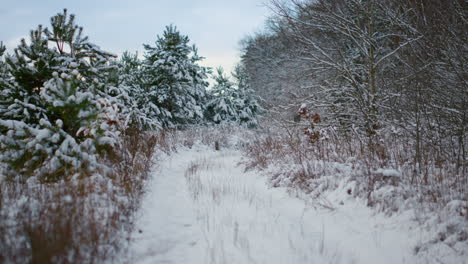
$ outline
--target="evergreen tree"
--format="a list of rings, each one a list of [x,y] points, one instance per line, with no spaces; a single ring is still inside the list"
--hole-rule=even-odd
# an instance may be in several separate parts
[[[161,112],[156,104],[150,100],[148,87],[144,82],[144,75],[142,72],[142,61],[138,57],[138,53],[132,54],[128,52],[124,52],[121,58],[117,63],[118,67],[118,87],[120,88],[122,101],[123,105],[121,114],[125,119],[125,124],[130,127],[141,129],[154,129],[162,127],[158,116],[162,113]]]
[[[12,105],[12,98],[16,98],[17,96],[15,93],[19,92],[12,80],[11,76],[8,71],[8,67],[3,58],[5,53],[6,49],[2,42],[0,42],[0,117],[14,116],[18,116],[18,114],[15,114],[15,109],[10,108]],[[0,126],[0,132],[5,132]]]
[[[225,124],[230,123],[246,125],[249,127],[255,127],[257,124],[257,120],[256,116],[262,111],[255,96],[245,80],[245,74],[243,74],[241,68],[238,66],[235,71],[234,75],[237,81],[237,85],[229,80],[229,78],[224,72],[222,68],[217,68],[217,73],[214,77],[216,83],[209,93],[210,100],[207,105],[206,114],[208,121],[217,124]]]
[[[254,91],[249,85],[248,75],[247,75],[245,70],[240,63],[234,70],[233,76],[236,80],[237,84],[237,93],[235,96],[236,107],[238,119],[239,123],[247,126],[252,128],[258,126],[257,116],[265,110],[259,105],[259,98],[256,96]]]
[[[210,99],[207,105],[205,113],[207,120],[216,124],[238,122],[237,110],[235,102],[236,98],[236,91],[234,88],[234,83],[232,83],[227,75],[225,75],[223,70],[220,66],[217,70],[217,75],[214,76],[215,84],[209,92],[209,97]]]
[[[7,77],[2,76],[1,93],[0,126],[2,133],[0,137],[0,148],[4,154],[0,159],[7,165],[6,174],[12,176],[29,176],[34,175],[45,181],[55,181],[62,177],[77,175],[88,175],[106,168],[100,161],[101,157],[110,151],[118,139],[116,111],[112,104],[116,99],[110,95],[116,91],[109,83],[113,67],[108,63],[113,54],[102,51],[95,45],[89,42],[87,37],[82,37],[82,29],[74,24],[74,15],[69,15],[65,11],[51,18],[51,29],[39,27],[31,33],[31,45],[23,39],[13,55],[6,58]]]
[[[2,91],[3,97],[1,113],[4,120],[9,119],[18,120],[30,123],[37,123],[45,114],[45,110],[39,95],[40,89],[45,81],[52,77],[53,68],[57,67],[57,63],[54,59],[53,51],[48,49],[47,45],[47,41],[44,36],[42,26],[39,26],[37,30],[30,31],[30,45],[26,44],[26,40],[22,39],[20,44],[14,51],[14,55],[5,57],[7,75],[3,82],[9,84],[2,87]]]
[[[189,46],[189,38],[178,31],[175,26],[171,25],[166,27],[162,37],[158,36],[155,46],[145,45],[144,46],[146,52],[143,64],[144,80],[145,89],[149,90],[148,97],[153,104],[159,108],[160,112],[158,115],[161,123],[164,127],[173,127],[179,125],[195,124],[203,120],[204,102],[206,98],[207,78],[208,69],[197,64],[203,58],[198,56],[196,46]]]

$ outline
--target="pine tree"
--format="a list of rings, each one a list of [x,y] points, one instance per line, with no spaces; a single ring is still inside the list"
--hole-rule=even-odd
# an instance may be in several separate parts
[[[6,49],[2,42],[0,42],[0,117],[6,117],[19,116],[15,113],[15,109],[11,108],[13,102],[12,99],[19,97],[15,94],[20,91],[16,88],[11,76],[8,70],[8,66],[3,58],[5,53]],[[0,126],[0,132],[5,132]]]
[[[13,55],[6,58],[7,79],[8,85],[1,84],[2,102],[0,112],[0,126],[2,133],[0,137],[0,148],[5,155],[1,156],[2,161],[7,165],[6,174],[10,176],[36,176],[45,181],[55,181],[63,177],[78,175],[89,175],[105,168],[100,159],[118,142],[116,110],[112,104],[116,99],[110,94],[115,93],[115,87],[109,86],[110,74],[113,69],[108,62],[114,55],[100,50],[97,46],[89,42],[87,37],[82,37],[82,29],[74,24],[74,15],[69,15],[65,11],[51,18],[51,30],[39,26],[37,30],[32,31],[30,45],[23,39]],[[2,77],[3,83],[6,77]]]
[[[237,80],[237,84],[230,81],[228,76],[226,75],[221,67],[217,69],[217,74],[214,76],[215,84],[208,94],[210,99],[206,109],[205,115],[208,121],[217,124],[236,124],[245,125],[249,127],[253,127],[257,126],[257,119],[256,117],[262,110],[257,101],[256,97],[253,92],[248,86],[240,66],[238,66],[235,71],[234,76]]]
[[[3,87],[2,92],[4,96],[3,106],[1,111],[2,115],[2,119],[7,119],[20,120],[29,123],[36,123],[45,116],[45,111],[39,95],[40,89],[44,82],[52,77],[53,68],[57,67],[57,63],[54,59],[53,51],[49,50],[47,46],[47,41],[44,36],[42,26],[39,26],[37,30],[30,31],[30,45],[26,44],[26,40],[22,39],[20,44],[15,50],[13,56],[7,56],[5,60],[8,77],[8,87]]]
[[[237,123],[238,121],[237,111],[235,103],[236,98],[236,91],[234,88],[234,84],[230,81],[228,76],[224,74],[224,71],[220,66],[217,70],[217,74],[214,76],[215,84],[209,92],[209,97],[210,99],[206,107],[205,116],[209,122],[212,122],[216,124]]]
[[[204,102],[206,98],[206,89],[208,85],[206,80],[209,69],[196,64],[204,58],[198,56],[196,46],[189,46],[189,38],[178,31],[175,26],[171,25],[166,27],[162,37],[158,36],[155,46],[145,45],[144,46],[146,52],[143,67],[145,87],[149,92],[148,97],[152,103],[160,109],[159,120],[164,127],[171,127],[198,123],[203,120]]]
[[[249,83],[248,76],[244,68],[239,63],[234,70],[233,76],[236,80],[237,86],[237,93],[235,96],[236,102],[236,106],[238,121],[241,124],[251,128],[256,127],[258,124],[257,116],[261,114],[264,110],[260,105],[258,96],[256,96],[254,91],[250,88]]]
[[[144,75],[142,72],[142,61],[138,57],[138,53],[132,54],[128,52],[124,52],[121,58],[117,63],[118,67],[118,87],[120,88],[123,106],[120,108],[124,110],[121,113],[125,120],[126,126],[139,129],[154,129],[161,128],[159,117],[161,113],[158,106],[151,101],[148,95],[152,92],[148,90],[148,86],[144,82]]]

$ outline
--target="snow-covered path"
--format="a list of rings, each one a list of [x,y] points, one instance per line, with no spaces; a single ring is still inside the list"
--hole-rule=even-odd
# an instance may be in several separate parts
[[[414,263],[411,251],[415,243],[420,237],[419,232],[402,226],[401,217],[396,221],[373,213],[361,203],[345,196],[341,197],[330,197],[331,202],[342,201],[344,205],[338,205],[334,211],[314,207],[300,199],[291,197],[284,188],[269,188],[262,177],[253,172],[244,172],[242,166],[238,166],[241,156],[240,152],[232,150],[215,151],[201,147],[188,150],[183,150],[166,159],[153,177],[152,185],[143,202],[141,215],[134,238],[133,255],[132,263],[187,263],[191,264],[226,263],[323,263]]]
[[[203,250],[201,241],[202,237],[201,231],[197,224],[196,213],[193,200],[190,196],[185,177],[185,172],[189,164],[189,159],[197,159],[196,153],[189,152],[185,152],[180,155],[175,155],[167,158],[158,170],[154,172],[152,183],[144,200],[142,206],[142,217],[138,222],[133,246],[135,256],[131,263],[201,263]]]

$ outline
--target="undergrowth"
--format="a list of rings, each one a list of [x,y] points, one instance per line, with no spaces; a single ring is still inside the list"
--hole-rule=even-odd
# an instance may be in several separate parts
[[[447,159],[441,159],[439,153],[428,149],[422,158],[422,163],[415,163],[407,141],[402,137],[388,133],[381,137],[377,144],[370,144],[355,133],[345,138],[332,128],[321,128],[319,133],[311,127],[305,127],[299,123],[288,125],[281,123],[268,124],[264,123],[263,127],[244,149],[246,169],[263,170],[268,177],[273,187],[287,187],[295,191],[299,190],[320,205],[330,209],[335,207],[324,199],[327,192],[339,190],[353,197],[358,197],[366,201],[367,205],[390,216],[413,209],[416,220],[423,226],[435,229],[434,238],[415,250],[426,249],[432,244],[441,242],[454,249],[458,247],[465,248],[468,238],[468,175],[466,165],[460,166]]]
[[[167,148],[164,133],[158,134],[128,129],[123,137],[122,143],[113,155],[106,157],[106,162],[112,172],[104,174],[97,174],[87,177],[76,176],[53,183],[42,183],[34,176],[23,182],[3,178],[0,187],[0,263],[101,263],[105,262],[116,263],[127,248],[134,221],[135,211],[139,208],[145,185],[150,169],[153,164],[153,156],[155,148]]]
[[[123,256],[127,255],[135,222],[136,212],[140,207],[151,168],[157,166],[158,157],[154,153],[169,154],[177,151],[179,147],[191,148],[198,143],[220,148],[232,147],[227,135],[240,133],[241,129],[229,126],[220,126],[215,128],[205,127],[195,127],[184,129],[167,129],[156,132],[146,132],[138,130],[127,129],[122,137],[121,145],[102,161],[112,170],[85,177],[81,175],[67,175],[57,182],[43,182],[37,177],[30,177],[26,180],[22,177],[13,178],[0,176],[0,263],[120,263],[128,260]]]

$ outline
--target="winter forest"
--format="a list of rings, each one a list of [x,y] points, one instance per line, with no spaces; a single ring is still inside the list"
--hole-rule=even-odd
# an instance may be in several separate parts
[[[189,36],[177,27],[177,21],[166,26],[163,32],[154,32],[154,41],[142,46],[143,53],[129,50],[116,55],[95,44],[80,23],[80,13],[58,8],[47,24],[37,26],[12,49],[5,47],[0,36],[0,263],[153,263],[222,264],[226,263],[331,264],[429,263],[468,264],[468,81],[468,2],[461,0],[270,0],[264,3],[268,8],[262,27],[239,40],[239,62],[230,70],[217,65],[202,66],[205,59]]]

